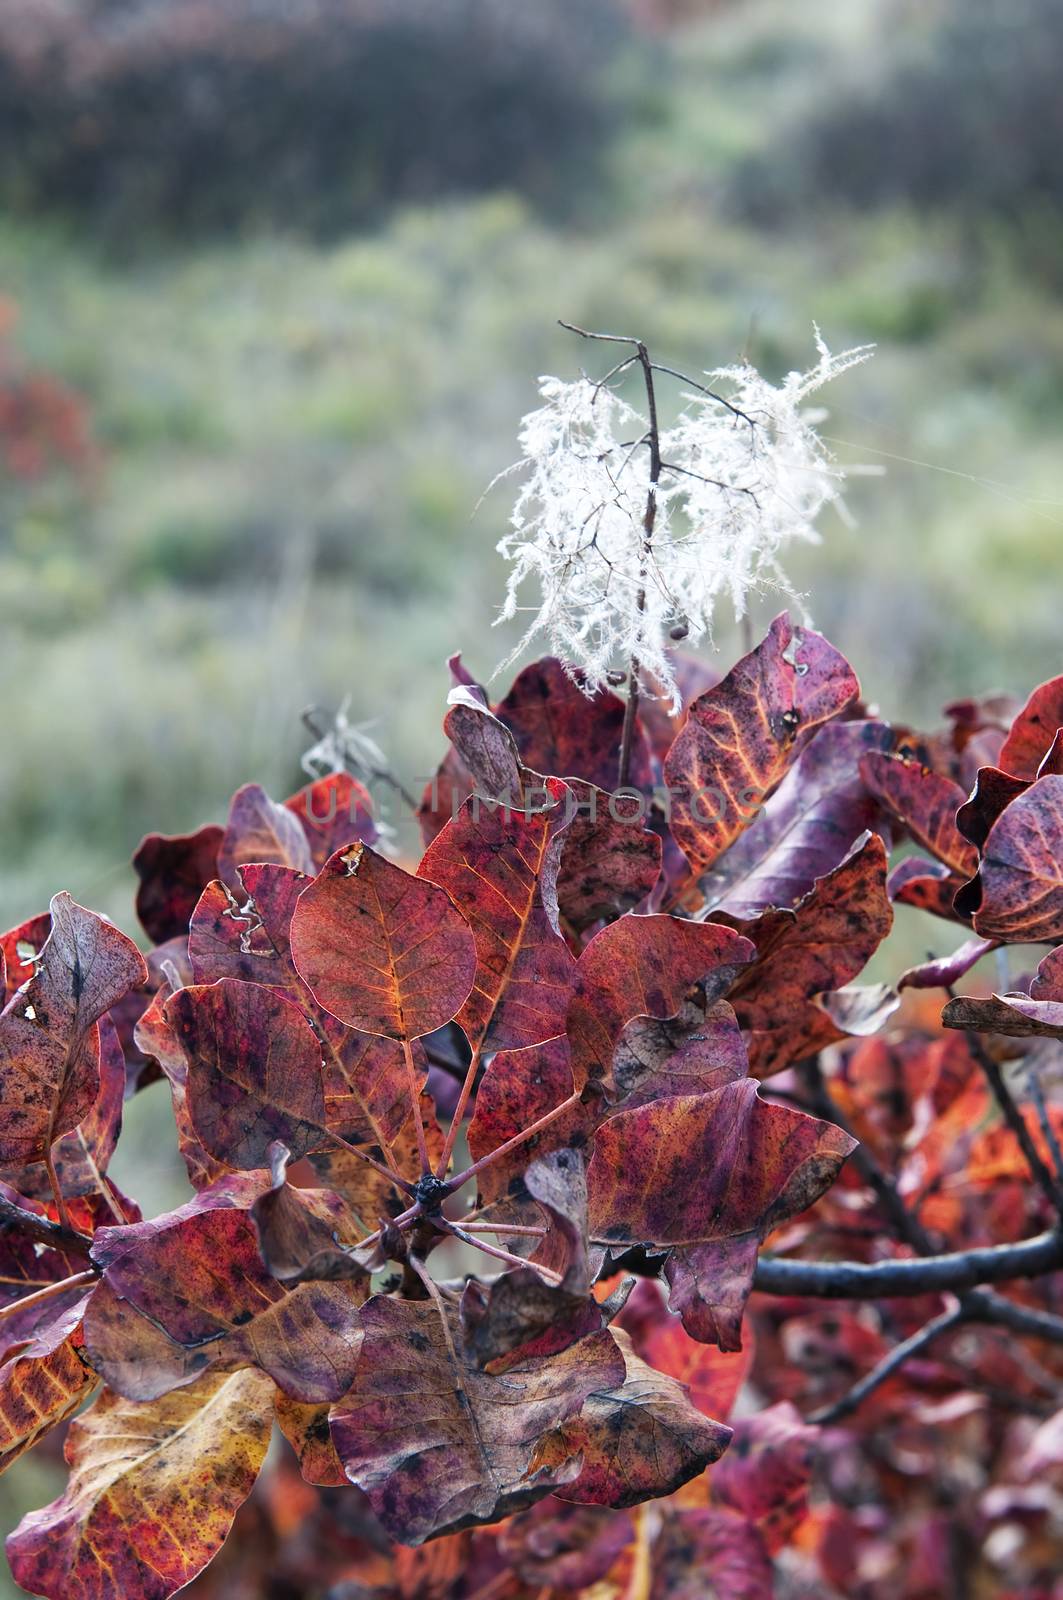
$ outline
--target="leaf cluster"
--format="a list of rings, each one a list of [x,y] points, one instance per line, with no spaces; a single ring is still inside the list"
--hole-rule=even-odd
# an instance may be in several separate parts
[[[280,1529],[300,1526],[301,1592],[389,1596],[767,1596],[784,1546],[831,1593],[918,1598],[995,1557],[951,1536],[965,1461],[984,1475],[980,1527],[1022,1515],[1021,1580],[1051,1569],[1053,1504],[1027,1489],[1060,1474],[1062,1120],[1049,1078],[1027,1102],[1017,1079],[1063,1031],[1063,679],[1041,686],[1023,708],[1002,700],[951,706],[945,731],[924,736],[869,714],[850,666],[824,638],[782,616],[723,680],[680,660],[681,712],[644,698],[629,749],[631,787],[613,793],[625,707],[608,689],[588,696],[554,659],[528,666],[494,707],[455,657],[442,763],[419,808],[426,849],[415,871],[386,854],[368,792],[346,772],[321,778],[280,805],[253,784],[235,794],[225,824],[143,841],[134,858],[149,953],[68,896],[0,939],[0,1464],[6,1465],[86,1406],[66,1434],[69,1487],[8,1539],[15,1579],[38,1595],[161,1600],[196,1579],[218,1551],[259,1476],[275,1421],[294,1451],[251,1500],[261,1539],[231,1544],[196,1593],[265,1580]],[[193,1198],[149,1220],[108,1176],[126,1096],[164,1076]],[[968,930],[957,954],[906,972],[896,988],[856,981],[891,927],[894,902],[923,906]],[[1034,977],[999,994],[936,1001],[990,952],[1030,942],[1049,946]],[[744,1383],[761,1404],[728,1420]]]

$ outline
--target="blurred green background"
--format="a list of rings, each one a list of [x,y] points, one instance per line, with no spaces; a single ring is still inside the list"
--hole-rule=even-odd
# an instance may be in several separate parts
[[[1057,439],[1063,414],[1063,110],[1063,8],[1058,0],[735,0],[729,4],[555,0],[380,1],[178,0],[0,3],[0,389],[10,448],[0,447],[0,660],[7,711],[0,766],[0,916],[8,924],[39,909],[58,886],[130,924],[129,854],[146,829],[184,830],[223,814],[233,787],[255,778],[279,795],[298,784],[302,707],[349,700],[408,781],[432,769],[451,649],[487,675],[507,643],[490,629],[506,574],[494,551],[513,493],[503,484],[472,514],[484,486],[516,456],[516,431],[541,371],[572,373],[593,353],[554,326],[558,317],[645,336],[661,359],[693,372],[747,354],[772,375],[811,361],[813,319],[834,348],[874,339],[879,355],[825,393],[839,458],[886,467],[886,477],[853,482],[854,531],[829,517],[821,550],[799,550],[791,565],[816,622],[850,653],[868,691],[889,714],[930,717],[947,699],[1004,684],[1021,689],[1060,666],[1056,565],[1063,501]],[[38,387],[28,462],[17,402]],[[726,616],[718,639],[723,663],[738,647]],[[62,407],[82,407],[88,446]]]
[[[411,786],[434,767],[451,650],[485,677],[513,640],[491,629],[506,577],[493,547],[508,518],[512,488],[480,492],[517,455],[516,432],[542,371],[572,374],[593,354],[555,326],[557,318],[645,337],[659,359],[694,373],[747,355],[774,377],[813,360],[813,320],[834,348],[876,340],[878,356],[825,393],[838,458],[887,470],[851,486],[854,530],[828,519],[823,546],[797,552],[790,573],[886,715],[931,720],[946,701],[1002,686],[1023,690],[1060,668],[1063,372],[1063,0],[341,0],[0,0],[0,662],[6,711],[0,750],[0,918],[5,926],[42,908],[58,887],[132,928],[130,854],[145,830],[184,831],[223,814],[235,786],[256,779],[279,797],[299,785],[303,707],[349,704]],[[0,1517],[41,1499],[39,1463],[14,1474]],[[157,1088],[132,1108],[142,1128],[162,1114]],[[720,618],[720,666],[739,652],[734,624]],[[176,1158],[159,1150],[157,1190],[165,1194]]]

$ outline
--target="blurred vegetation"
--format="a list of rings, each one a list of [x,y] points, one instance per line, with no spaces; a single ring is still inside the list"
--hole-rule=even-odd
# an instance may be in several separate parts
[[[869,694],[891,715],[928,718],[943,700],[1006,683],[1023,688],[1059,666],[1053,562],[1063,518],[1058,472],[1063,306],[1027,250],[1025,225],[989,201],[977,210],[970,162],[955,151],[955,206],[893,172],[893,146],[879,149],[884,181],[868,209],[811,158],[801,177],[810,199],[764,218],[737,214],[735,183],[756,167],[786,171],[830,116],[845,116],[861,73],[881,84],[907,82],[912,52],[949,83],[955,32],[966,17],[1063,16],[1058,0],[999,6],[872,0],[857,6],[760,0],[712,6],[590,2],[515,8],[487,0],[421,6],[218,4],[255,71],[278,72],[270,52],[255,56],[256,18],[302,18],[322,49],[321,17],[336,7],[371,32],[390,10],[406,30],[393,68],[375,65],[379,106],[393,81],[403,106],[335,123],[298,204],[288,188],[242,193],[239,127],[184,169],[196,194],[162,226],[171,199],[118,182],[119,209],[47,189],[31,142],[22,197],[0,233],[0,290],[19,315],[4,344],[6,370],[48,374],[83,400],[92,428],[92,465],[51,459],[36,475],[7,469],[0,485],[0,654],[11,730],[0,767],[1,914],[8,923],[38,908],[60,884],[131,925],[128,857],[141,833],[223,816],[230,790],[249,778],[285,793],[298,784],[302,707],[350,702],[411,783],[433,766],[448,651],[461,646],[475,672],[489,674],[507,641],[489,630],[505,577],[493,547],[510,509],[504,483],[471,515],[485,484],[514,458],[516,428],[542,370],[573,372],[588,356],[554,321],[640,332],[663,358],[691,371],[748,354],[774,374],[810,359],[813,319],[834,346],[877,339],[881,353],[827,396],[839,457],[888,469],[884,480],[853,481],[854,531],[835,524],[794,566],[815,620],[854,656]],[[179,147],[187,131],[178,79],[206,23],[194,1],[53,3],[39,13],[105,34],[127,67],[149,36],[174,50],[164,137]],[[457,57],[485,96],[513,92],[521,160],[487,148],[476,176],[437,139],[444,84]],[[307,138],[294,78],[290,98],[253,95],[256,152]],[[488,62],[453,42],[474,16],[495,19]],[[116,105],[105,147],[133,170],[138,112],[130,108],[125,147]],[[24,7],[4,7],[3,40],[28,52],[36,37]],[[353,170],[376,170],[374,218],[351,231],[364,199]],[[399,121],[408,155],[421,144],[425,171],[394,178]],[[567,122],[543,96],[581,96]],[[217,76],[207,98],[224,108],[233,83]],[[718,641],[725,660],[739,645],[726,617]],[[471,87],[458,93],[459,121],[479,103]],[[1042,208],[1056,191],[1039,179],[1029,190]],[[336,225],[317,235],[324,194]],[[19,162],[5,143],[8,193]],[[978,97],[954,85],[972,118]],[[164,134],[143,150],[153,169]],[[546,48],[557,70],[542,84]]]

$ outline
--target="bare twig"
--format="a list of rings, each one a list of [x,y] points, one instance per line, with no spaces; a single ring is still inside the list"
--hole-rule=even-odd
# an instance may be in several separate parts
[[[637,360],[642,370],[647,402],[648,426],[646,437],[650,458],[649,481],[643,520],[643,538],[640,583],[636,604],[639,614],[644,613],[646,604],[646,582],[657,512],[657,491],[662,469],[659,428],[654,381],[654,367],[644,342],[638,338],[594,333],[561,320],[561,326],[583,338],[633,346],[633,355],[620,366],[626,366]],[[631,756],[639,701],[640,661],[633,654],[629,663],[628,695],[622,730],[618,769],[618,789],[626,789],[630,783]]]
[[[1063,1185],[1046,1164],[1038,1151],[1026,1122],[1006,1083],[999,1065],[994,1059],[977,1033],[967,1030],[965,1034],[969,1049],[983,1071],[1009,1129],[1014,1134],[1033,1177],[1057,1213],[1063,1218]],[[954,993],[950,987],[947,991],[952,998]]]
[[[87,1270],[50,1284],[33,1293],[0,1307],[0,1318],[19,1312],[56,1296],[97,1281],[98,1275],[95,1270]]]
[[[445,1175],[454,1147],[458,1137],[479,1067],[479,1050],[474,1050],[467,1069],[436,1171],[438,1177],[442,1179]]]
[[[863,1299],[905,1297],[937,1292],[961,1292],[989,1283],[1042,1276],[1063,1268],[1063,1234],[1052,1230],[1015,1244],[980,1247],[958,1252],[873,1262],[812,1262],[764,1256],[758,1261],[755,1288],[774,1295],[842,1299]]]
[[[400,1190],[410,1196],[414,1195],[416,1187],[413,1183],[403,1177],[391,1167],[373,1157],[367,1152],[345,1140],[337,1134],[330,1132],[330,1139],[339,1148],[356,1157],[374,1169]]]
[[[501,1260],[511,1265],[525,1268],[529,1267],[555,1285],[559,1285],[563,1279],[560,1274],[546,1267],[533,1263],[502,1248],[485,1243],[481,1237],[468,1232],[458,1225],[440,1219],[440,1223],[444,1230],[468,1245],[493,1258]]]
[[[68,1254],[88,1257],[92,1242],[90,1238],[68,1227],[32,1212],[5,1198],[0,1197],[0,1231],[12,1228],[30,1239]]]
[[[448,1181],[451,1192],[457,1191],[471,1178],[537,1134],[566,1112],[580,1103],[580,1094],[575,1093],[494,1150],[489,1152]]]
[[[958,1305],[933,1319],[912,1335],[894,1348],[862,1379],[837,1401],[810,1416],[808,1420],[814,1424],[827,1425],[837,1422],[850,1414],[885,1381],[909,1360],[918,1355],[940,1336],[955,1329],[966,1319],[967,1313]]]

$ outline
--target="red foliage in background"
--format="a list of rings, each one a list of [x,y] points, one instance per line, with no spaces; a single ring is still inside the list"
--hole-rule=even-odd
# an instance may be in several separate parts
[[[320,780],[279,806],[254,785],[238,791],[225,826],[144,840],[134,857],[150,954],[67,896],[0,941],[8,998],[0,1019],[1,1448],[5,1465],[94,1398],[66,1435],[70,1486],[7,1541],[15,1579],[39,1595],[159,1600],[195,1579],[195,1595],[464,1600],[757,1600],[772,1593],[910,1600],[950,1595],[1058,1596],[1063,1465],[1063,1104],[1054,1043],[1063,1035],[1063,780],[1057,767],[1063,680],[1041,687],[1025,709],[967,702],[926,737],[867,715],[851,667],[823,638],[780,617],[757,648],[671,720],[650,703],[634,735],[631,788],[612,796],[624,706],[609,692],[588,699],[555,661],[529,666],[495,708],[459,665],[445,725],[450,746],[420,808],[428,848],[415,872],[385,854],[368,793],[345,772]],[[126,1093],[164,1074],[194,1198],[148,1221],[107,1176]],[[894,899],[929,906],[969,935],[956,954],[903,973],[897,987],[857,981],[891,927]],[[979,960],[1013,942],[1047,945],[1036,974],[992,997],[952,993]],[[259,1478],[274,1419],[292,1449]]]
[[[14,479],[33,481],[58,467],[84,476],[98,464],[86,403],[71,387],[49,373],[26,368],[15,355],[10,341],[17,314],[14,305],[0,297],[0,468]]]

